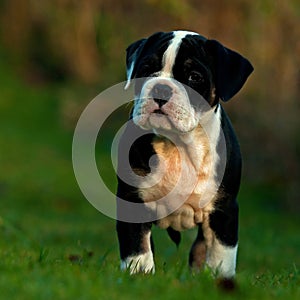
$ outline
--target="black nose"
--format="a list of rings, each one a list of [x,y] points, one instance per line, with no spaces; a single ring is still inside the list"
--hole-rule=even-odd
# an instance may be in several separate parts
[[[161,107],[171,98],[172,94],[172,89],[170,86],[162,84],[156,84],[153,88],[151,94],[151,95],[156,103],[158,103],[159,107]]]

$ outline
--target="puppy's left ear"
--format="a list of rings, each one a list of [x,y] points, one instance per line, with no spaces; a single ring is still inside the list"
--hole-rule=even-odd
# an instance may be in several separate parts
[[[208,54],[212,57],[215,70],[216,82],[216,92],[218,97],[224,101],[228,101],[230,99],[241,89],[248,77],[253,71],[253,67],[249,61],[238,53],[225,47],[216,40],[207,40],[205,43],[205,48]]]
[[[128,46],[128,47],[126,50],[126,59],[127,77],[127,81],[125,86],[125,90],[129,87],[131,79],[135,76],[135,71],[136,73],[135,67],[135,63],[141,52],[147,39],[141,39]]]

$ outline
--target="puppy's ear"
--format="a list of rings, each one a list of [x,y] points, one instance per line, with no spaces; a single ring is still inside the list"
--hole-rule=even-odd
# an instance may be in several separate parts
[[[135,67],[135,63],[141,52],[147,39],[141,39],[128,46],[128,47],[126,50],[126,59],[127,77],[127,81],[125,87],[126,90],[130,85],[130,82],[133,77],[134,77],[136,72]]]
[[[207,40],[205,43],[205,48],[207,52],[213,59],[214,66],[215,70],[216,82],[216,88],[217,96],[224,101],[228,101],[230,99],[241,89],[248,77],[253,71],[253,67],[249,61],[245,58],[236,52],[229,49],[225,47],[216,40]]]

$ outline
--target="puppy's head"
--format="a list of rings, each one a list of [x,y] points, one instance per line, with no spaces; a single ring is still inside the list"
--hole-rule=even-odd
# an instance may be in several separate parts
[[[253,69],[249,61],[237,53],[223,46],[215,40],[209,40],[194,32],[180,31],[167,32],[158,32],[146,39],[142,39],[130,45],[127,49],[127,81],[126,88],[130,85],[130,81],[134,78],[138,78],[135,83],[135,101],[132,116],[134,122],[143,129],[150,129],[174,130],[183,133],[189,132],[196,128],[207,111],[213,111],[220,99],[226,101],[233,97],[241,88]]]

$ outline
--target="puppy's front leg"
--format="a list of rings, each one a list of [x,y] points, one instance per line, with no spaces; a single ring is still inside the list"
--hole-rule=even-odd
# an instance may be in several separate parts
[[[135,223],[128,223],[120,221],[117,221],[117,231],[118,235],[119,245],[121,260],[121,269],[124,270],[129,269],[130,274],[140,273],[155,273],[155,268],[153,254],[153,244],[151,236],[151,223],[145,223],[141,224]]]

